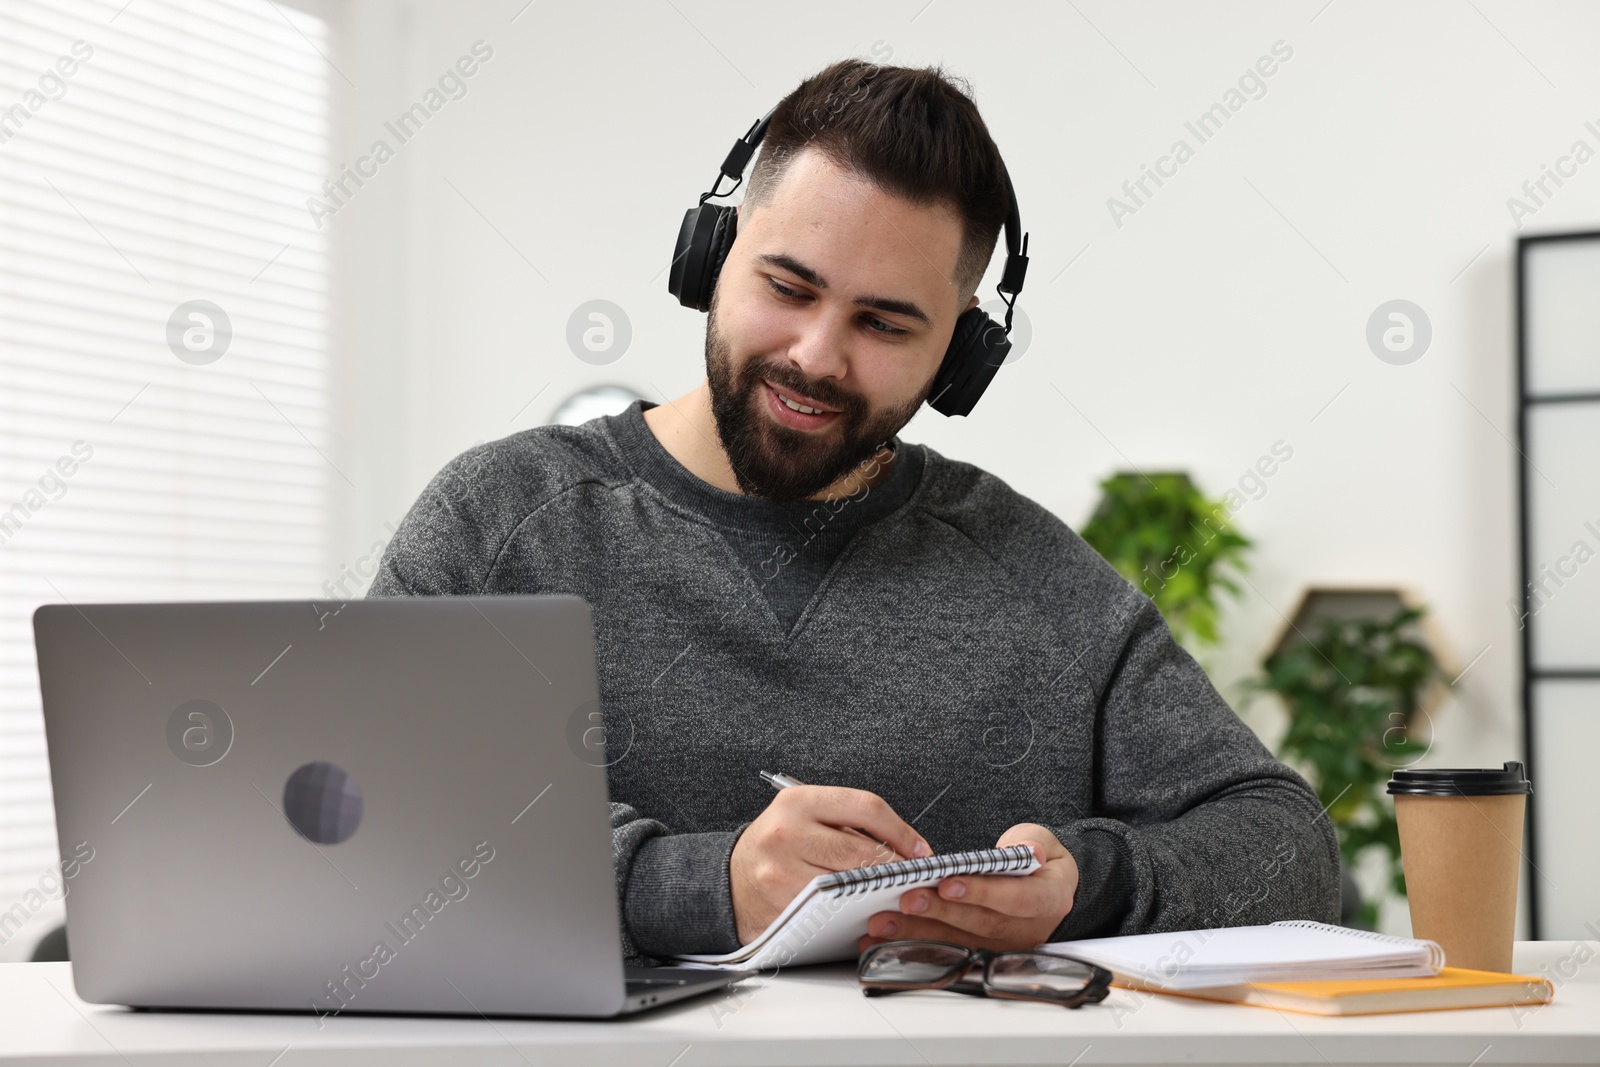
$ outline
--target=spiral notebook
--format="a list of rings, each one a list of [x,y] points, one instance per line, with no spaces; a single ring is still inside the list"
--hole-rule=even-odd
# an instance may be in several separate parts
[[[908,889],[935,885],[946,876],[968,874],[1026,875],[1042,866],[1025,844],[1002,848],[943,854],[819,875],[810,882],[758,938],[732,952],[718,955],[688,955],[676,957],[679,962],[697,966],[759,970],[767,968],[857,959],[857,940],[866,933],[868,917],[882,911],[898,911],[898,897]]]
[[[1270,982],[1430,977],[1440,973],[1445,961],[1441,947],[1432,940],[1403,938],[1305,920],[1287,920],[1265,925],[1132,935],[1052,943],[1041,947],[1088,960],[1112,971],[1119,984],[1169,991]]]

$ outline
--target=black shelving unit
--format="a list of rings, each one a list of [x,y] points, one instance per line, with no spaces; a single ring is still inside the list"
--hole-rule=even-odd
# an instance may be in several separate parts
[[[1522,652],[1521,693],[1524,749],[1527,772],[1535,790],[1528,803],[1524,850],[1531,869],[1523,880],[1528,895],[1531,938],[1540,939],[1545,935],[1542,910],[1543,880],[1540,874],[1540,793],[1541,771],[1536,741],[1539,736],[1537,686],[1542,681],[1569,680],[1600,680],[1600,667],[1539,667],[1536,657],[1534,599],[1530,588],[1535,572],[1531,481],[1535,475],[1529,428],[1537,411],[1550,405],[1600,404],[1600,391],[1587,390],[1534,393],[1530,392],[1529,311],[1529,256],[1554,242],[1592,242],[1600,249],[1600,231],[1523,236],[1518,239],[1516,271],[1517,377],[1518,396],[1517,441],[1520,457],[1518,486],[1520,586],[1524,624],[1521,629]],[[1600,619],[1596,619],[1597,649],[1600,653]],[[1596,339],[1597,360],[1600,360],[1600,338]],[[1600,302],[1600,291],[1591,298]]]

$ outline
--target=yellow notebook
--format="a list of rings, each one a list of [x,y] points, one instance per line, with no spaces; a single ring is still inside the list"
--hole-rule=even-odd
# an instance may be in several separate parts
[[[1119,986],[1202,999],[1231,1002],[1310,1014],[1340,1016],[1549,1003],[1553,996],[1553,986],[1546,978],[1446,967],[1435,977],[1322,981],[1269,982],[1179,991],[1165,990],[1135,982],[1116,981]]]

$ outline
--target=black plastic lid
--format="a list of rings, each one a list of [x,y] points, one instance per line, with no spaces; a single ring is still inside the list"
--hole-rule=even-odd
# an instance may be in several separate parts
[[[1427,796],[1487,796],[1532,794],[1531,782],[1526,779],[1522,763],[1517,761],[1507,761],[1502,769],[1454,769],[1396,770],[1387,785],[1387,792],[1392,795]]]

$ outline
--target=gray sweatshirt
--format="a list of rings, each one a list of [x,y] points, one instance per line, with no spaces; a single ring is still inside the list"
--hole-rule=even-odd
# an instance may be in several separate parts
[[[1301,919],[1335,922],[1339,911],[1338,853],[1332,826],[1305,780],[1273,758],[1173,638],[1157,608],[1057,517],[983,470],[897,438],[891,472],[879,485],[839,502],[782,504],[715,489],[686,470],[655,439],[636,401],[627,411],[574,427],[544,426],[473,448],[447,464],[415,502],[388,547],[369,596],[561,593],[583,596],[594,612],[624,957],[648,965],[670,954],[736,949],[728,863],[737,835],[772,799],[758,769],[877,792],[940,853],[991,846],[1007,828],[1027,821],[1049,827],[1076,859],[1081,878],[1071,910],[1051,940]]]

